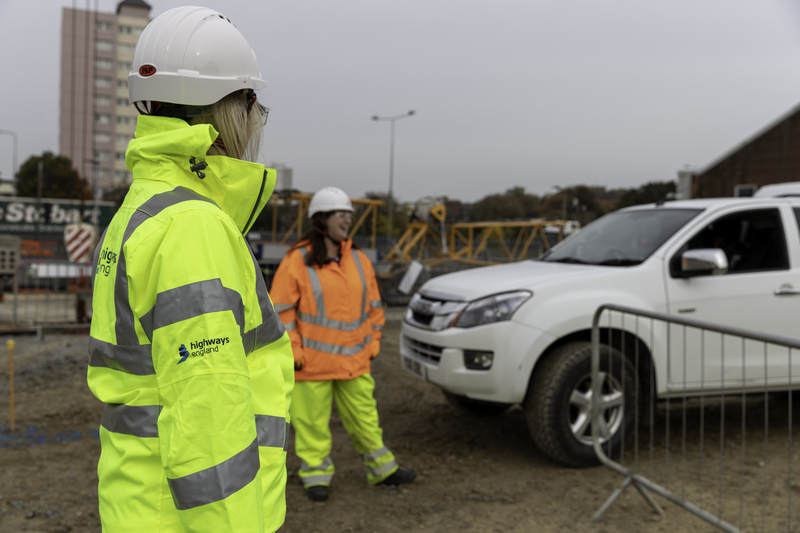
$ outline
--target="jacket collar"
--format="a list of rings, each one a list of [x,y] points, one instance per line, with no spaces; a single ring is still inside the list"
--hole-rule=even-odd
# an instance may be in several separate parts
[[[205,154],[219,133],[210,125],[189,125],[180,119],[142,115],[138,117],[135,139],[130,142],[126,154],[126,167],[132,172],[134,180],[151,180],[162,181],[188,188],[212,200],[233,219],[242,233],[246,234],[271,196],[276,182],[276,171],[260,164],[243,161],[224,156],[209,156]],[[204,162],[205,168],[192,171],[191,166]],[[199,176],[199,171],[206,175],[202,180]]]

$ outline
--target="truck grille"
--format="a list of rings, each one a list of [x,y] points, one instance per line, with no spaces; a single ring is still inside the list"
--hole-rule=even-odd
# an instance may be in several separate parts
[[[412,310],[412,316],[414,321],[418,323],[426,326],[430,325],[434,315],[428,314],[424,314],[414,310]]]
[[[412,352],[419,357],[428,361],[438,364],[441,358],[443,347],[436,346],[415,340],[405,335],[404,338],[405,346]]]

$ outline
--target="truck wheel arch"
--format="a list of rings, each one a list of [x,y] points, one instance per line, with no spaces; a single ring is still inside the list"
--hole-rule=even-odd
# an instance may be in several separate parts
[[[603,328],[601,330],[601,343],[608,344],[610,330],[611,345],[625,355],[638,371],[639,380],[644,398],[656,398],[656,382],[655,367],[650,350],[644,341],[629,331],[616,328]],[[525,390],[525,400],[530,394],[530,388],[536,374],[542,367],[545,361],[563,345],[580,341],[591,342],[591,329],[584,329],[575,331],[559,338],[550,344],[536,361],[528,378]]]

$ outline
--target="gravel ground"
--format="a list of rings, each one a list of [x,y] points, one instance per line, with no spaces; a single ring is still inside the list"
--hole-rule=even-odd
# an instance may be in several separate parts
[[[660,498],[666,514],[655,515],[634,489],[629,489],[599,522],[590,522],[590,517],[624,479],[602,466],[578,471],[552,463],[531,444],[523,411],[517,407],[495,417],[476,417],[450,406],[438,389],[401,370],[398,358],[399,325],[395,319],[385,327],[383,353],[373,363],[377,399],[385,441],[404,467],[414,468],[420,476],[411,484],[397,488],[368,486],[360,459],[334,411],[332,425],[336,474],[328,502],[314,503],[306,498],[297,475],[299,460],[290,452],[288,463],[287,518],[281,532],[404,532],[408,531],[479,532],[579,531],[590,532],[617,532],[717,531],[712,526]],[[9,359],[4,336],[0,340],[0,532],[99,532],[96,465],[100,450],[97,433],[102,407],[85,386],[87,335],[53,335],[40,342],[33,336],[17,337],[15,355],[16,431],[9,431]],[[672,474],[672,490],[683,490],[697,503],[700,497],[716,513],[721,500],[724,518],[738,525],[740,500],[743,504],[742,523],[748,531],[786,531],[786,496],[795,493],[793,506],[800,506],[800,486],[779,475],[765,475],[767,462],[771,472],[786,472],[788,426],[777,404],[770,416],[769,445],[764,444],[762,406],[756,400],[743,411],[749,416],[746,427],[741,422],[742,409],[732,405],[726,412],[732,430],[725,444],[727,456],[719,461],[719,441],[714,425],[709,423],[706,437],[709,444],[703,451],[690,444],[682,464],[680,436],[667,447],[664,423],[668,418],[676,436],[682,422],[680,404],[660,408],[655,433],[656,475]],[[688,440],[696,439],[697,410],[690,410]],[[741,462],[740,441],[742,426],[748,438],[748,460]],[[671,470],[663,472],[665,450],[672,454]],[[698,477],[697,461],[702,465],[707,475]],[[629,451],[625,459],[630,465],[635,459]]]

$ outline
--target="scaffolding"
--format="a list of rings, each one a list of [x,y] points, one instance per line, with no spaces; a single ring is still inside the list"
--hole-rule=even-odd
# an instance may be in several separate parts
[[[293,192],[287,196],[273,197],[269,200],[272,205],[272,243],[286,244],[294,240],[300,240],[303,233],[303,222],[313,195],[297,192]],[[378,208],[386,205],[386,201],[371,199],[351,199],[354,205],[365,205],[366,209],[352,226],[348,237],[352,238],[363,225],[371,215],[371,247],[376,248],[377,222]],[[297,217],[282,238],[278,241],[278,204],[280,200],[290,203],[297,202]],[[294,233],[296,239],[291,239]]]
[[[413,221],[384,260],[409,262],[413,260],[428,262],[446,259],[468,262],[480,261],[480,256],[487,248],[490,242],[496,243],[501,261],[481,261],[482,264],[492,264],[498,262],[512,262],[526,259],[531,245],[538,235],[541,239],[545,250],[549,250],[550,244],[546,228],[557,228],[557,243],[563,238],[565,221],[546,221],[539,219],[523,221],[499,221],[446,223],[446,208],[442,203],[430,208],[426,221]],[[507,243],[507,234],[517,232],[512,246]]]

